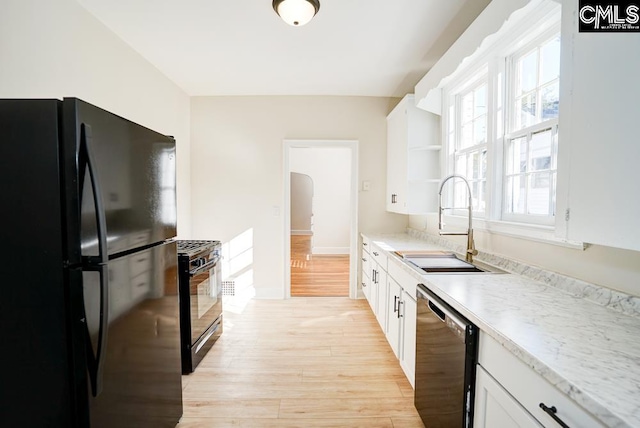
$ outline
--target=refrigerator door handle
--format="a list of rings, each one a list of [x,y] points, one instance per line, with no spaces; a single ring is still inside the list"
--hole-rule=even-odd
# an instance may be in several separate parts
[[[96,397],[101,393],[103,385],[103,378],[105,350],[107,345],[109,302],[109,280],[108,263],[106,217],[105,210],[103,204],[101,187],[97,174],[96,165],[91,148],[92,133],[90,125],[82,123],[81,128],[81,143],[80,150],[85,159],[90,178],[93,193],[97,224],[98,244],[99,251],[97,257],[83,257],[83,271],[97,271],[100,275],[100,307],[98,341],[96,355],[94,356],[87,324],[87,335],[89,370],[93,396]]]

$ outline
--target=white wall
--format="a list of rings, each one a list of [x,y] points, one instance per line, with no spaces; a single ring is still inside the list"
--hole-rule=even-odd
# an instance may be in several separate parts
[[[295,172],[290,172],[291,206],[290,212],[291,232],[292,235],[312,235],[312,230],[313,203],[314,185],[313,179],[308,175]]]
[[[284,274],[286,267],[284,261],[284,219],[282,209],[284,203],[283,152],[283,139],[342,140],[359,140],[359,181],[367,180],[371,182],[371,191],[359,192],[359,226],[361,232],[403,231],[407,224],[407,217],[388,213],[385,208],[386,164],[386,116],[392,106],[390,99],[367,97],[302,97],[194,97],[191,104],[192,160],[192,190],[193,236],[202,239],[217,239],[227,242],[249,230],[253,231],[253,254],[251,266],[242,269],[252,269],[257,298],[284,298]]]
[[[188,96],[77,3],[73,0],[1,0],[0,5],[0,98],[50,98],[77,97],[162,133],[174,136],[177,140],[178,182],[178,231],[181,237],[190,236],[190,105]]]
[[[350,200],[351,152],[349,148],[330,147],[324,148],[310,147],[308,148],[292,148],[290,152],[290,165],[291,171],[305,174],[313,179],[314,187],[312,224],[313,222],[312,254],[348,254],[350,243]]]

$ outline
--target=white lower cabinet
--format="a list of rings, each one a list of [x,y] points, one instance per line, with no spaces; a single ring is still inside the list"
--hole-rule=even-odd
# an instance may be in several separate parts
[[[401,349],[400,360],[401,366],[411,385],[415,388],[416,341],[417,304],[414,294],[413,296],[405,290],[403,290],[401,313]]]
[[[386,303],[388,298],[388,285],[387,272],[378,265],[378,269],[376,275],[377,296],[376,303],[376,307],[375,311],[376,317],[382,329],[382,331],[386,333],[387,329],[387,307]]]
[[[416,327],[417,307],[415,298],[416,286],[419,281],[403,269],[401,261],[389,256],[365,236],[363,236],[362,259],[362,289],[380,326],[410,383],[414,386],[415,371]]]
[[[561,427],[560,421],[570,427],[604,428],[605,426],[588,413],[585,409],[554,386],[486,333],[481,332],[478,356],[474,426],[479,427]],[[516,423],[499,423],[511,420]]]
[[[474,428],[495,428],[499,427],[522,428],[538,428],[542,427],[521,404],[517,401],[497,382],[480,366],[477,366],[476,381],[476,396],[475,401]]]

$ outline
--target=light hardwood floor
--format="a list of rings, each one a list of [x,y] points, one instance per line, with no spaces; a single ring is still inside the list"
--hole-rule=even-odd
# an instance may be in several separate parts
[[[396,428],[424,427],[413,405],[413,391],[366,301],[343,298],[312,297],[283,300],[250,300],[243,309],[233,312],[225,310],[224,333],[193,374],[183,377],[184,416],[177,428],[240,427],[353,427]]]
[[[349,296],[349,255],[311,255],[311,236],[301,235],[291,235],[291,296]]]

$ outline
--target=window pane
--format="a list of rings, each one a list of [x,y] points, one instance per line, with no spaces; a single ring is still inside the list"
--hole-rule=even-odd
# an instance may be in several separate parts
[[[516,94],[518,96],[530,91],[534,89],[537,85],[537,71],[538,67],[537,60],[537,50],[535,50],[518,61],[518,73],[519,81],[518,90]]]
[[[507,174],[514,174],[526,171],[526,138],[524,137],[512,139],[508,146],[507,155]]]
[[[476,211],[484,212],[486,207],[486,180],[484,180],[480,182],[480,188],[478,196],[478,202],[476,207],[475,208]]]
[[[462,127],[462,133],[460,143],[460,147],[463,148],[469,147],[473,145],[473,123],[468,123]]]
[[[536,124],[536,94],[532,93],[522,98],[517,102],[516,109],[518,121],[517,125],[517,129],[521,129]]]
[[[545,215],[549,215],[550,193],[551,180],[550,173],[538,173],[532,174],[529,178],[529,187],[527,205],[528,214]]]
[[[465,175],[466,177],[466,155],[460,155],[456,157],[455,173],[458,174]]]
[[[483,115],[482,117],[475,119],[473,124],[474,128],[473,132],[474,134],[473,143],[478,144],[486,141],[486,125],[487,117]]]
[[[531,135],[532,136],[530,146],[531,151],[530,155],[531,161],[531,171],[548,170],[551,166],[551,162],[552,134],[551,129]]]
[[[480,153],[476,152],[471,154],[471,159],[472,157],[471,163],[472,163],[470,176],[467,176],[468,179],[477,179],[479,178],[480,170]],[[474,189],[473,193],[477,195],[477,193]]]
[[[551,81],[559,77],[560,63],[560,37],[558,36],[541,47],[540,52],[541,61],[540,72],[540,85]]]
[[[473,92],[471,92],[462,97],[462,124],[470,122],[473,118]]]
[[[541,89],[541,94],[542,120],[552,119],[558,117],[559,99],[559,85],[557,81],[554,83],[546,86]]]
[[[474,92],[474,117],[478,117],[478,116],[486,114],[487,110],[487,85],[485,84],[478,88]]]
[[[507,212],[512,213],[524,213],[524,209],[525,181],[524,176],[520,176],[509,177],[507,180],[507,185],[506,206]]]
[[[468,207],[468,193],[467,188],[465,183],[461,180],[456,179],[454,187],[454,204],[455,202],[454,208],[463,208]]]
[[[484,149],[481,154],[481,162],[480,177],[482,178],[486,178],[487,174],[486,175],[487,167],[487,151],[488,150]]]

